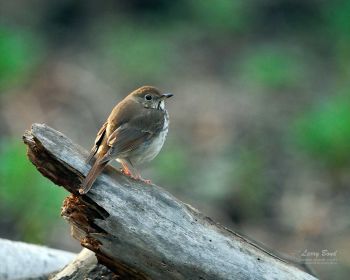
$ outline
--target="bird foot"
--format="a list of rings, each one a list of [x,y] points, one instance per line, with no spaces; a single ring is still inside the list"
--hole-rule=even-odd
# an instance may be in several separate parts
[[[151,180],[144,179],[139,175],[135,176],[129,176],[134,179],[142,182],[149,185],[152,184]]]
[[[146,184],[150,185],[151,183],[152,185],[152,181],[147,179],[144,179],[140,177],[140,178],[137,179],[145,183]]]
[[[133,177],[130,171],[126,169],[123,169],[122,167],[121,172],[125,175],[131,177]]]
[[[128,169],[122,168],[121,171],[123,174],[133,179],[138,180],[146,184],[152,184],[152,181],[150,180],[144,179],[139,175],[134,176]]]

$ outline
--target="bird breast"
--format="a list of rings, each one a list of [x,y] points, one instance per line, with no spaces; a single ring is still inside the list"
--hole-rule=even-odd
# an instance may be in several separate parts
[[[162,130],[148,141],[143,143],[137,150],[135,154],[134,154],[132,158],[130,158],[131,162],[135,164],[139,164],[153,160],[158,154],[160,151],[165,141],[168,131],[169,120],[167,111],[165,111],[165,118]]]

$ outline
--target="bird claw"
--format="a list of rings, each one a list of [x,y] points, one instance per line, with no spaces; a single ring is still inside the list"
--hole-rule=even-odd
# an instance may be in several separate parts
[[[145,183],[146,184],[150,185],[151,183],[152,185],[152,181],[147,179],[144,179],[140,177],[141,178],[137,179]]]
[[[142,182],[149,185],[152,184],[151,180],[145,179],[144,179],[140,176],[139,175],[137,176],[133,177],[135,176],[129,176],[134,179]]]

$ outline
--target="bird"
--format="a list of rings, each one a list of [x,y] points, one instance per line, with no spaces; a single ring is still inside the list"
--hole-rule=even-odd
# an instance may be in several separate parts
[[[86,161],[88,163],[94,162],[87,175],[83,181],[79,190],[79,194],[86,194],[91,188],[96,179],[110,161],[116,159],[122,166],[122,172],[127,175],[135,179],[144,181],[149,183],[149,181],[143,180],[137,168],[137,166],[145,162],[148,162],[155,158],[160,151],[165,141],[168,132],[169,118],[168,112],[165,108],[165,100],[173,96],[171,93],[163,93],[158,89],[152,86],[142,86],[129,94],[115,106],[107,119],[98,132],[94,144]]]

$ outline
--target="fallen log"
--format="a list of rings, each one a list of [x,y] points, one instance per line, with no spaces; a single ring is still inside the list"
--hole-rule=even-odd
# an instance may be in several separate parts
[[[43,124],[34,124],[30,131],[26,132],[23,138],[28,147],[28,157],[40,172],[56,184],[62,186],[72,193],[64,202],[62,214],[72,226],[73,235],[82,245],[95,253],[99,262],[107,267],[122,279],[268,279],[317,279],[293,264],[276,256],[245,238],[217,224],[190,206],[181,202],[169,193],[156,185],[151,185],[126,177],[110,165],[98,178],[88,194],[80,196],[78,190],[82,180],[90,168],[85,162],[88,152],[57,131]]]
[[[75,280],[96,279],[111,280],[118,279],[116,274],[112,272],[106,267],[98,263],[95,253],[85,248],[76,256],[76,258],[59,272],[48,279],[53,280]]]
[[[49,274],[57,272],[74,259],[75,255],[74,253],[54,249],[42,246],[15,241],[8,240],[0,238],[0,279],[47,279]]]

